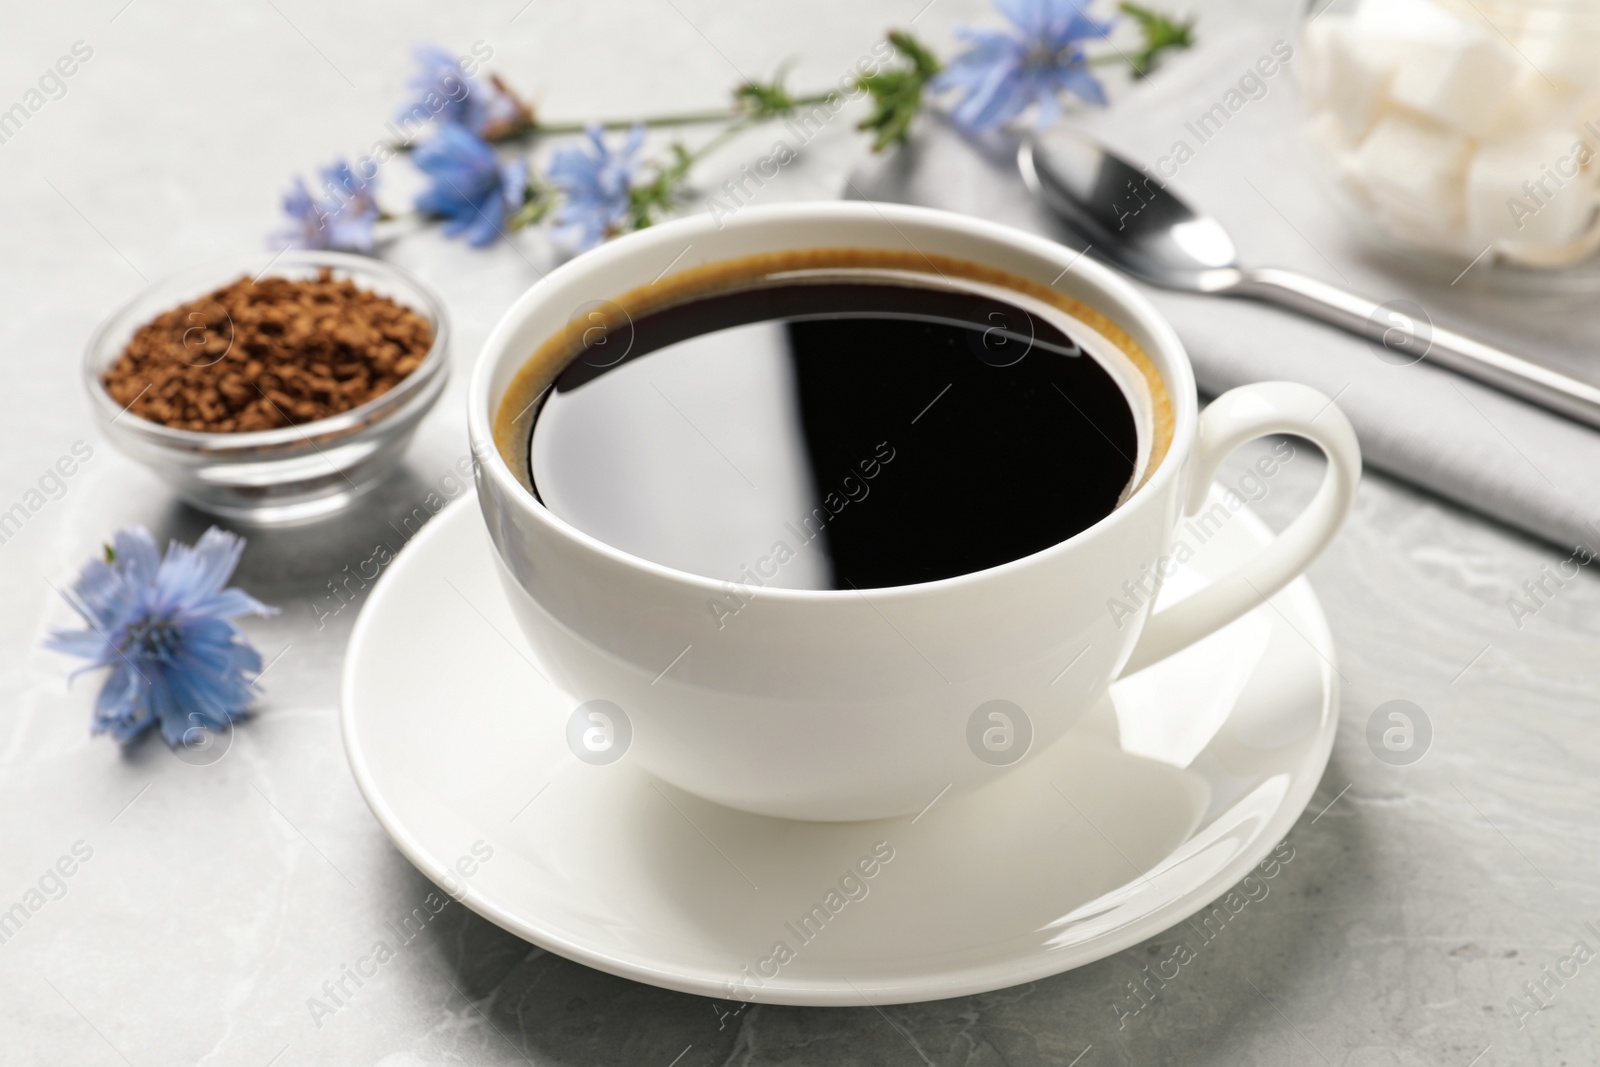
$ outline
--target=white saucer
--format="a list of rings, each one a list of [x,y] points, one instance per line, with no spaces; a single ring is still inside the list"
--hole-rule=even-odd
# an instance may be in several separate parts
[[[1180,922],[1226,892],[1282,839],[1311,797],[1328,759],[1337,722],[1332,642],[1317,600],[1304,579],[1204,643],[1113,686],[1112,695],[1064,739],[973,794],[943,796],[918,816],[851,825],[789,822],[723,809],[649,778],[626,758],[600,767],[578,760],[567,746],[567,724],[577,702],[544,681],[503,597],[476,502],[469,495],[440,514],[405,548],[370,595],[350,640],[343,682],[342,730],[355,779],[380,822],[409,860],[487,919],[544,948],[618,976],[706,996],[809,1006],[907,1002],[971,994],[1035,980],[1105,957]],[[1167,588],[1179,591],[1255,552],[1271,534],[1255,515],[1241,510],[1207,541]],[[880,842],[894,857],[843,886],[840,880]],[[801,932],[798,921],[816,905],[821,915]]]

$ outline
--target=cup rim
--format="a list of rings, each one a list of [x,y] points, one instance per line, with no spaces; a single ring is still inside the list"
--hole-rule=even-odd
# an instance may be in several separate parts
[[[450,320],[443,298],[427,283],[393,264],[364,255],[316,249],[286,249],[271,259],[258,275],[253,272],[260,254],[250,253],[216,258],[159,278],[139,289],[98,322],[85,347],[81,371],[92,402],[119,425],[161,445],[191,451],[221,452],[267,449],[338,437],[387,418],[419,396],[436,395],[449,371]],[[257,278],[294,267],[328,267],[357,279],[377,277],[409,289],[418,300],[407,305],[427,317],[434,330],[433,340],[421,363],[392,389],[337,415],[267,430],[240,432],[197,431],[171,427],[145,419],[125,409],[108,394],[100,375],[108,364],[103,358],[113,331],[120,329],[134,309],[158,289],[184,290],[214,277],[221,278],[241,272]]]
[[[468,387],[468,435],[481,477],[489,479],[500,498],[563,540],[628,571],[717,596],[727,582],[645,559],[606,543],[556,515],[519,482],[494,444],[491,384],[497,370],[513,358],[525,363],[533,351],[512,351],[509,339],[550,290],[581,274],[597,272],[623,258],[653,253],[658,245],[677,246],[729,228],[749,229],[808,217],[885,221],[898,231],[904,226],[958,232],[1055,262],[1083,277],[1111,303],[1131,309],[1156,345],[1151,355],[1174,410],[1173,439],[1156,472],[1123,503],[1083,531],[1031,554],[1000,564],[931,581],[864,590],[760,588],[761,598],[782,603],[841,603],[870,593],[874,599],[907,599],[979,585],[1049,563],[1079,546],[1112,536],[1145,507],[1153,506],[1181,474],[1194,438],[1198,406],[1192,366],[1176,331],[1154,305],[1120,274],[1077,251],[1037,235],[972,216],[912,205],[840,200],[747,207],[719,224],[708,215],[693,215],[627,234],[565,263],[536,282],[502,314],[479,352]],[[1095,309],[1115,319],[1111,311],[1097,305]],[[982,263],[982,258],[967,254],[960,257]],[[824,247],[849,247],[847,242]]]

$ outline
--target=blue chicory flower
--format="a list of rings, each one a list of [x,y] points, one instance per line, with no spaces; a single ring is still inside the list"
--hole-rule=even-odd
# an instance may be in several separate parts
[[[360,179],[348,164],[340,160],[323,169],[321,175],[325,197],[313,196],[302,178],[296,176],[293,185],[283,199],[283,209],[290,226],[278,235],[278,239],[293,247],[370,253],[373,247],[373,228],[380,214],[375,199],[376,173],[368,180]]]
[[[443,124],[461,125],[476,136],[488,138],[496,132],[515,128],[529,119],[528,109],[495,78],[484,80],[465,72],[460,61],[438,46],[426,44],[414,47],[413,56],[418,66],[415,74],[406,84],[415,94],[400,110],[397,117],[401,125],[420,124],[436,118]]]
[[[503,234],[507,218],[527,201],[528,169],[525,159],[501,161],[490,144],[458,125],[444,125],[412,154],[413,161],[434,183],[416,198],[417,209],[448,220],[443,231],[448,237],[463,233],[473,246],[484,246]]]
[[[1018,31],[962,28],[957,33],[973,46],[953,60],[932,84],[935,91],[962,90],[964,95],[951,114],[961,127],[979,132],[1005,124],[1036,104],[1036,123],[1042,127],[1059,116],[1059,93],[1066,91],[1098,106],[1106,103],[1105,91],[1088,69],[1086,58],[1077,42],[1107,37],[1113,24],[1096,22],[1081,11],[1082,0],[995,0],[995,5]]]
[[[112,668],[95,703],[93,733],[108,732],[125,745],[158,723],[166,743],[175,747],[197,726],[220,730],[246,711],[256,692],[253,678],[262,668],[262,659],[230,619],[247,612],[265,616],[276,611],[235,588],[224,588],[244,549],[244,539],[213,526],[192,547],[173,541],[162,558],[148,529],[137,527],[116,532],[109,561],[90,561],[64,597],[89,626],[81,631],[56,630],[46,642],[47,647],[91,661],[73,675],[102,667]]]
[[[588,149],[580,145],[568,145],[555,153],[548,174],[549,182],[565,194],[565,200],[555,221],[555,239],[578,251],[598,245],[627,219],[631,205],[630,191],[641,164],[636,157],[644,141],[645,127],[639,123],[631,129],[620,148],[614,151],[609,147],[599,126],[590,126],[587,131]]]

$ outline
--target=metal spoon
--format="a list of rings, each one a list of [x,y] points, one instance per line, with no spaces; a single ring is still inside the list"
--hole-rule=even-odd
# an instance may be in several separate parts
[[[1369,338],[1395,356],[1392,362],[1414,362],[1423,358],[1591,426],[1600,428],[1600,388],[1481,342],[1430,324],[1421,308],[1402,301],[1382,305],[1304,275],[1283,269],[1242,267],[1228,232],[1214,219],[1197,211],[1148,173],[1089,140],[1057,130],[1047,143],[1025,138],[1018,151],[1017,165],[1030,192],[1105,260],[1138,278],[1168,289],[1263,300]]]

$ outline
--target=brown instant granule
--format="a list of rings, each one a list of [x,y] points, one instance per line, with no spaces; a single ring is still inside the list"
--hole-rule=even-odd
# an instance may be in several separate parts
[[[135,416],[174,428],[207,432],[248,432],[308,422],[347,411],[389,390],[420,365],[434,341],[430,324],[418,313],[344,279],[335,280],[325,267],[317,278],[265,278],[253,282],[248,275],[206,296],[171,309],[140,328],[102,380],[110,396]]]

